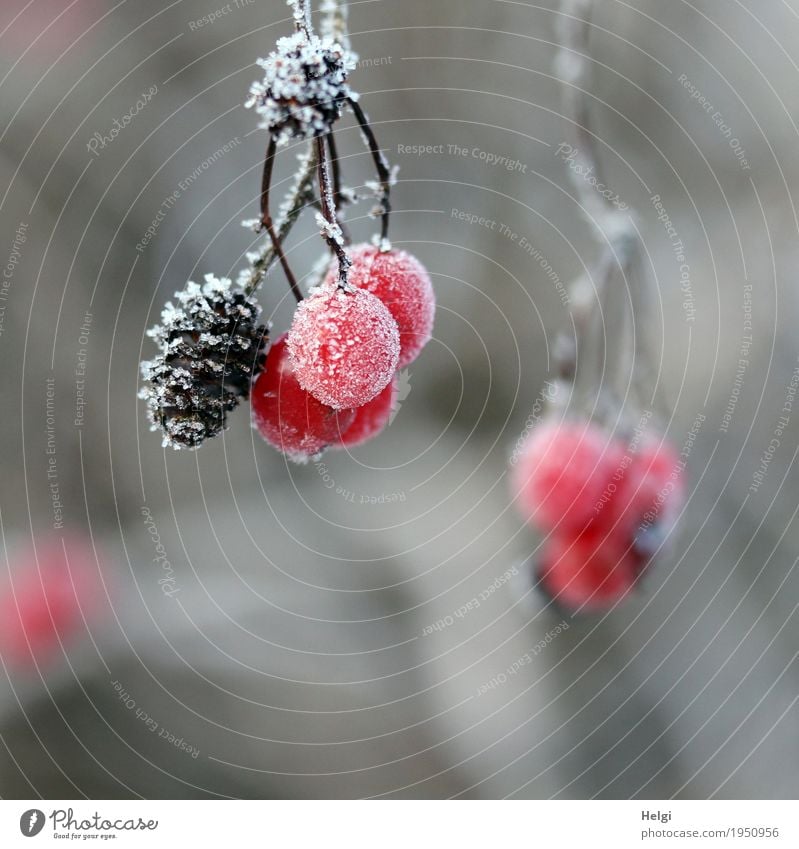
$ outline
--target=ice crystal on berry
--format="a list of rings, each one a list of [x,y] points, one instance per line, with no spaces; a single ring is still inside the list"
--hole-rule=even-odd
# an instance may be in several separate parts
[[[314,34],[300,30],[277,41],[276,48],[266,59],[259,59],[258,63],[264,70],[264,80],[253,82],[246,107],[255,108],[261,117],[261,126],[269,131],[280,146],[293,139],[309,138],[326,133],[340,116],[345,100],[353,95],[346,81],[349,73],[355,66],[355,55],[330,38],[320,38]]]
[[[266,327],[259,325],[260,307],[251,297],[232,287],[230,280],[207,275],[203,287],[190,281],[184,290],[175,294],[177,304],[167,303],[162,311],[161,323],[147,332],[159,346],[159,354],[154,360],[141,363],[142,376],[148,383],[138,395],[146,401],[151,430],[163,430],[163,446],[194,449],[204,441],[225,429],[227,414],[243,400],[249,397],[251,382],[263,364]]]

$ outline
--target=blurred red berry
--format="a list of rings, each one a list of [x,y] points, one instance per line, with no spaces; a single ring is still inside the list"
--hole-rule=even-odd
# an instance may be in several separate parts
[[[594,424],[581,422],[543,423],[529,435],[522,447],[516,463],[511,469],[511,487],[520,509],[530,522],[543,530],[558,528],[560,532],[581,530],[597,514],[597,510],[624,458],[624,446]]]
[[[647,561],[636,554],[619,534],[608,534],[606,529],[597,523],[577,535],[556,533],[547,540],[538,567],[539,588],[559,605],[572,610],[598,610],[608,608],[626,596],[633,588]]]
[[[319,401],[299,385],[288,354],[286,334],[275,340],[267,355],[264,368],[254,383],[251,396],[253,421],[263,438],[270,444],[297,462],[304,462],[340,440],[342,434],[350,428],[356,416],[355,410],[337,411]]]
[[[638,445],[623,443],[592,423],[569,423],[561,425],[543,424],[525,442],[511,476],[513,490],[527,519],[549,535],[537,568],[541,588],[561,605],[573,609],[605,609],[624,597],[634,586],[639,576],[668,534],[684,498],[678,454],[670,444],[652,436],[644,437]]]
[[[399,335],[396,323],[385,305],[374,295],[362,289],[350,288],[343,290],[334,285],[325,284],[315,289],[298,306],[287,339],[289,355],[299,384],[321,402],[336,409],[351,409],[368,403],[388,385],[396,371],[399,354]]]
[[[645,439],[632,456],[614,503],[614,513],[637,526],[643,523],[665,522],[671,525],[684,498],[684,487],[678,471],[679,455],[670,444],[657,438],[651,437]]]
[[[398,393],[398,380],[396,375],[386,388],[370,402],[356,409],[353,423],[345,430],[337,443],[330,447],[353,447],[365,443],[379,434],[389,421]]]
[[[85,629],[84,619],[91,620],[97,612],[100,595],[102,591],[93,550],[89,544],[73,538],[59,539],[36,544],[35,552],[31,551],[12,569],[10,582],[0,590],[0,653],[5,661],[21,666],[46,663],[56,655],[60,646]]]
[[[379,247],[365,243],[350,248],[352,266],[347,277],[353,286],[367,290],[378,297],[385,305],[397,323],[400,337],[400,351],[398,367],[402,368],[414,360],[431,337],[435,310],[435,295],[428,273],[420,261],[406,251],[398,250],[381,251]],[[332,284],[338,279],[338,263],[333,261],[325,282]]]
[[[83,49],[97,41],[99,29],[95,26],[109,10],[111,4],[106,0],[82,0],[78,3],[65,3],[61,0],[38,0],[34,3],[24,0],[4,0],[0,5],[0,32],[9,31],[8,42],[17,48],[35,51],[39,55],[70,47],[80,38]]]

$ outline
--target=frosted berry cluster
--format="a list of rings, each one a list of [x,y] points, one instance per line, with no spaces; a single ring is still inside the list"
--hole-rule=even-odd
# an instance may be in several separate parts
[[[354,96],[346,81],[349,73],[355,66],[355,55],[331,39],[318,37],[301,29],[291,35],[278,39],[276,49],[257,63],[264,69],[264,79],[251,85],[249,98],[245,105],[256,110],[261,117],[261,126],[268,130],[279,146],[291,140],[309,138],[329,132],[333,124],[341,115],[345,102]]]
[[[378,435],[389,421],[397,393],[397,368],[414,360],[431,334],[435,302],[429,277],[419,262],[408,254],[390,250],[382,253],[364,244],[351,250],[348,283],[340,286],[337,261],[332,264],[327,280],[313,290],[298,306],[288,333],[274,344],[267,357],[265,369],[255,383],[252,400],[254,424],[267,442],[285,453],[291,460],[302,461],[317,456],[327,447],[354,447]]]
[[[154,360],[141,363],[142,376],[147,383],[138,395],[146,401],[151,430],[163,430],[163,446],[194,449],[226,428],[227,413],[249,397],[252,378],[263,365],[267,328],[259,324],[260,308],[254,300],[232,286],[231,280],[207,275],[203,287],[190,281],[184,290],[174,294],[178,305],[168,302],[162,311],[160,324],[147,331],[159,347],[159,354]]]
[[[555,602],[571,609],[604,609],[614,604],[630,592],[673,525],[684,497],[678,455],[669,443],[651,436],[643,438],[634,445],[610,436],[596,424],[581,422],[543,423],[527,439],[511,472],[511,485],[516,502],[523,515],[547,536],[538,566],[538,583]]]

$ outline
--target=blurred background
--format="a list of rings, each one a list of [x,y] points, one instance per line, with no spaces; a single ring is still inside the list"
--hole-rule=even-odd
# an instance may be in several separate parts
[[[276,37],[290,32],[290,11],[282,0],[4,0],[0,9],[0,222],[0,396],[3,408],[0,579],[0,795],[6,798],[221,797],[794,797],[799,793],[798,410],[797,181],[799,177],[799,7],[796,2],[597,0],[591,31],[590,111],[607,184],[635,211],[659,294],[654,317],[636,327],[658,350],[657,380],[674,405],[665,432],[679,449],[689,441],[688,499],[675,544],[634,597],[605,614],[564,619],[530,588],[525,566],[541,542],[515,513],[506,486],[507,461],[552,373],[552,342],[571,327],[568,283],[597,260],[597,242],[582,216],[558,144],[569,138],[553,68],[560,10],[551,0],[361,0],[349,4],[352,43],[362,62],[351,78],[389,160],[400,167],[391,240],[416,254],[430,270],[439,300],[434,340],[403,375],[401,404],[387,431],[371,444],[296,467],[260,440],[245,406],[230,416],[230,430],[195,453],[165,451],[145,422],[138,363],[155,351],[146,333],[173,292],[205,274],[234,275],[257,240],[239,222],[256,214],[265,135],[242,103]],[[336,134],[350,185],[372,179],[371,165],[349,115]],[[290,259],[300,275],[309,275],[323,248],[309,215],[289,238]],[[289,323],[294,305],[276,269],[258,296],[277,333]],[[364,203],[347,216],[359,241],[376,230]],[[276,191],[287,188],[298,148],[288,147],[277,162]],[[681,261],[653,199],[657,194],[684,249]]]

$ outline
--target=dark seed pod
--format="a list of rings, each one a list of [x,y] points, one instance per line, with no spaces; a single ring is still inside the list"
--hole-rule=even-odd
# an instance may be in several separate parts
[[[354,96],[346,82],[348,73],[355,66],[354,55],[333,40],[302,32],[297,32],[290,36],[279,39],[275,50],[259,62],[264,71],[264,80],[252,84],[246,106],[255,108],[262,118],[262,127],[269,130],[279,145],[284,144],[293,139],[309,138],[326,133],[340,116],[346,99]]]
[[[227,414],[249,397],[252,380],[262,370],[268,333],[266,327],[258,324],[260,309],[257,303],[242,291],[233,289],[230,281],[208,275],[204,286],[190,282],[182,292],[175,293],[179,305],[167,303],[162,313],[162,322],[147,332],[158,344],[160,352],[156,359],[141,364],[142,376],[148,383],[139,394],[147,403],[148,416],[153,430],[163,430],[163,446],[194,449],[226,428]]]

